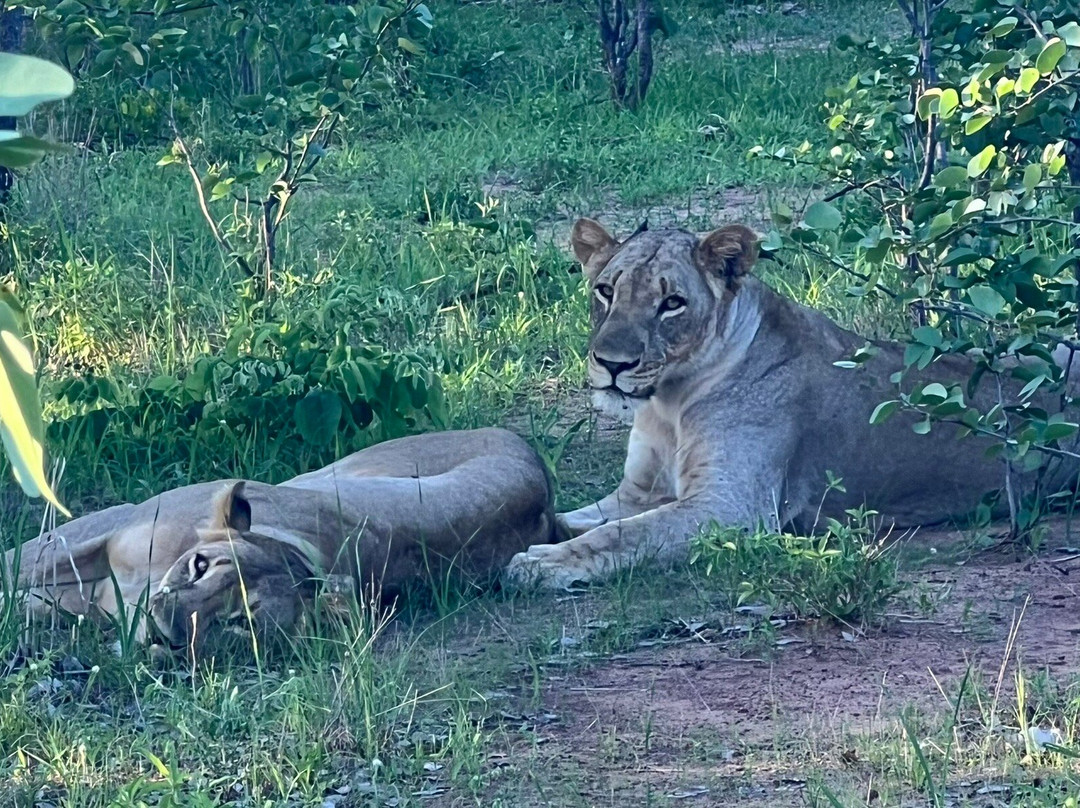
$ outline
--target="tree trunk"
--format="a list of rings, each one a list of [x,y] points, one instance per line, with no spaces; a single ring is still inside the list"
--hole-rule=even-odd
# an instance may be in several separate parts
[[[18,53],[22,50],[25,16],[22,8],[9,9],[4,2],[0,0],[0,52],[13,53]],[[6,207],[10,201],[11,189],[14,183],[14,173],[6,167],[0,167],[0,207]],[[17,123],[15,117],[0,116],[0,130],[13,130],[17,128]]]

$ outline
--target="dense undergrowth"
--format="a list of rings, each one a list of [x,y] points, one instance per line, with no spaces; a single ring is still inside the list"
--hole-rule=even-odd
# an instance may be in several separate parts
[[[891,6],[842,2],[731,4],[694,0],[679,9],[680,32],[663,45],[650,97],[633,115],[611,108],[588,14],[575,2],[431,3],[435,21],[424,57],[413,64],[409,92],[372,104],[333,141],[312,182],[292,202],[277,245],[278,284],[272,303],[264,304],[209,232],[184,171],[156,164],[170,149],[171,133],[136,130],[106,80],[82,82],[73,100],[34,121],[38,129],[77,146],[19,177],[0,244],[0,272],[18,290],[37,349],[60,495],[76,512],[146,497],[171,486],[224,476],[280,480],[391,435],[434,428],[508,424],[529,437],[558,472],[563,509],[605,492],[619,473],[619,448],[594,430],[581,393],[588,295],[562,242],[576,215],[597,215],[628,231],[644,216],[701,230],[731,220],[762,222],[771,199],[799,206],[820,194],[809,171],[746,157],[754,145],[773,150],[819,133],[825,89],[850,77],[857,57],[829,46],[834,35],[897,28]],[[541,745],[541,685],[572,647],[571,667],[669,633],[671,620],[695,609],[731,614],[741,577],[728,597],[690,573],[667,584],[631,576],[598,593],[572,644],[559,615],[495,594],[435,590],[393,621],[367,605],[339,605],[292,643],[273,649],[242,646],[216,658],[158,660],[112,631],[62,620],[30,630],[8,605],[0,618],[0,805],[107,806],[523,804],[487,796],[528,777],[514,767],[492,764],[491,744],[510,735]],[[847,297],[848,280],[827,263],[798,255],[783,266],[763,262],[760,272],[777,288],[869,333],[888,334],[899,320],[877,301]],[[209,104],[187,109],[186,131],[207,150],[228,148],[219,111]],[[41,513],[6,485],[4,542],[34,534]],[[882,770],[911,791],[922,776],[899,736]],[[454,654],[455,643],[473,634],[498,637],[478,659]],[[306,397],[329,386],[345,405]],[[799,586],[808,578],[799,561],[790,568]],[[522,711],[508,718],[507,690]],[[528,798],[550,805],[541,784]]]

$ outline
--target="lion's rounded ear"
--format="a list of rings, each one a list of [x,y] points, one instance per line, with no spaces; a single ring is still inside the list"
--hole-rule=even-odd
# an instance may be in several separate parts
[[[593,219],[582,218],[575,223],[571,235],[571,245],[576,257],[590,277],[594,277],[603,268],[613,255],[619,243],[610,235],[602,225]]]
[[[251,532],[252,516],[251,505],[245,495],[245,481],[237,481],[227,493],[223,509],[225,518],[225,526],[240,533],[247,533]]]
[[[704,272],[721,277],[730,282],[749,273],[757,260],[759,251],[757,234],[743,225],[729,225],[713,231],[700,241],[694,252],[695,263]]]

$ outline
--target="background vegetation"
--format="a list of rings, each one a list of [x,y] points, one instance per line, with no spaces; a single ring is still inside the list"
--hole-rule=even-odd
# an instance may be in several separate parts
[[[0,271],[21,300],[37,351],[58,495],[76,513],[200,480],[236,476],[278,481],[386,437],[425,429],[505,424],[530,438],[557,472],[563,510],[606,493],[620,472],[620,432],[590,416],[582,389],[588,294],[563,244],[574,217],[591,214],[624,231],[644,218],[701,230],[735,219],[759,228],[781,260],[760,266],[769,284],[871,337],[908,335],[916,300],[875,293],[876,286],[915,285],[909,254],[926,275],[964,227],[886,241],[881,224],[918,192],[928,196],[921,226],[957,202],[961,181],[900,187],[877,207],[846,192],[821,209],[814,202],[893,171],[871,160],[887,146],[911,148],[903,127],[924,135],[931,110],[868,133],[866,105],[918,104],[902,74],[920,45],[893,4],[683,1],[666,5],[677,32],[652,40],[656,65],[647,97],[631,113],[613,106],[591,3],[549,2],[224,3],[22,2],[28,21],[22,48],[65,64],[77,78],[72,100],[35,113],[33,130],[73,148],[18,176],[1,231]],[[57,622],[28,631],[8,600],[0,617],[0,805],[597,805],[582,786],[589,773],[499,757],[504,749],[540,750],[549,718],[544,694],[564,674],[645,645],[701,636],[708,619],[730,623],[741,655],[777,654],[778,610],[837,621],[854,636],[885,621],[887,597],[901,589],[893,550],[867,544],[869,514],[815,542],[791,536],[709,535],[700,546],[704,563],[659,581],[633,575],[571,602],[529,602],[437,586],[390,621],[362,604],[323,603],[306,635],[286,647],[161,662],[106,628]],[[998,703],[965,677],[942,718],[912,713],[857,742],[866,763],[856,776],[814,775],[815,756],[795,756],[815,805],[935,803],[960,805],[963,778],[988,770],[1025,805],[1061,805],[1078,794],[1072,741],[1078,705],[1071,683],[1042,680]],[[4,542],[35,534],[42,515],[13,487],[5,488]],[[980,276],[966,285],[927,285],[921,299],[978,311]],[[932,353],[963,346],[954,316],[917,322]],[[897,57],[877,96],[855,73],[874,75],[882,56],[855,43],[872,37]],[[1052,746],[1007,743],[1001,725],[1055,726]],[[933,618],[936,601],[906,581],[919,614]],[[1001,307],[1003,330],[1024,324],[1025,310]],[[998,271],[981,252],[967,275]],[[903,406],[938,407],[946,397],[906,399]],[[640,804],[672,804],[689,797],[666,794]],[[1065,251],[1062,231],[1037,237]],[[768,767],[785,758],[775,745],[763,754]],[[1031,442],[1052,447],[1059,436],[1041,432]],[[609,763],[628,770],[614,740]],[[827,128],[845,103],[846,124]]]

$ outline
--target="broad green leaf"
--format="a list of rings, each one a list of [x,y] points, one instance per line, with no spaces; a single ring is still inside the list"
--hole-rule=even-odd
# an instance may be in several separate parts
[[[974,115],[965,122],[965,133],[969,135],[979,131],[989,123],[993,117],[992,115],[979,113]]]
[[[22,168],[33,164],[40,160],[46,153],[67,151],[68,147],[52,143],[30,136],[23,136],[13,132],[2,132],[0,136],[0,166],[11,168]]]
[[[928,88],[918,99],[916,103],[916,112],[919,118],[923,120],[927,119],[933,114],[939,111],[942,92],[941,88]]]
[[[424,55],[425,51],[421,47],[411,40],[403,37],[399,37],[397,43],[399,48],[411,54],[419,56]]]
[[[305,441],[316,446],[327,446],[337,433],[338,427],[342,412],[342,405],[340,395],[321,388],[314,388],[303,398],[296,403],[294,411],[295,420],[298,432]]]
[[[74,91],[74,82],[70,74],[60,66],[38,58],[18,54],[0,53],[0,117],[19,117],[28,113],[39,104],[66,98]]]
[[[942,384],[935,382],[926,385],[922,388],[920,398],[922,403],[939,403],[945,401],[948,397],[948,391]]]
[[[966,184],[968,177],[967,170],[962,166],[948,166],[940,171],[936,174],[933,181],[935,186],[942,188],[948,188],[957,187]]]
[[[1025,94],[1030,93],[1033,88],[1040,78],[1040,72],[1037,68],[1031,67],[1026,67],[1021,70],[1019,78],[1017,82],[1017,87]]]
[[[983,256],[973,249],[966,247],[957,247],[950,251],[941,262],[942,266],[953,266],[971,263],[980,260]],[[937,329],[930,329],[937,333]]]
[[[0,435],[16,479],[27,495],[43,497],[65,515],[71,515],[59,502],[49,484],[44,471],[44,426],[30,351],[23,341],[14,310],[7,303],[0,302]]]
[[[949,88],[942,92],[939,103],[939,115],[944,119],[950,117],[951,115],[959,105],[960,101],[958,93],[955,89]]]
[[[1058,440],[1069,437],[1077,433],[1079,427],[1077,423],[1061,422],[1048,423],[1043,432],[1043,440],[1048,441]]]
[[[934,217],[929,226],[927,234],[927,239],[932,240],[936,239],[948,230],[952,225],[953,221],[951,213],[947,212],[943,212]]]
[[[130,42],[125,42],[121,47],[131,58],[134,63],[139,66],[144,66],[145,61],[142,53],[137,46]]]
[[[900,405],[900,401],[896,400],[882,402],[876,406],[870,417],[870,423],[876,425],[885,421]]]
[[[967,172],[968,177],[973,178],[980,176],[990,165],[996,154],[996,147],[991,143],[968,161]]]
[[[804,222],[806,226],[814,230],[836,230],[841,226],[843,219],[841,212],[834,206],[828,202],[818,201],[809,206],[804,215]]]
[[[990,286],[984,285],[976,285],[967,290],[968,297],[974,307],[987,316],[993,318],[1003,310],[1006,304],[1005,298]]]
[[[365,15],[365,21],[369,29],[373,33],[377,33],[381,30],[384,20],[390,15],[390,10],[385,7],[378,5],[374,5],[367,8]]]
[[[1071,21],[1058,29],[1058,33],[1069,47],[1080,48],[1080,24],[1075,21]]]
[[[931,423],[929,419],[915,422],[912,426],[913,431],[917,434],[923,435],[928,434],[931,430]]]
[[[1036,68],[1043,75],[1048,75],[1055,69],[1067,50],[1067,44],[1061,39],[1056,37],[1049,40],[1043,48],[1036,60]]]
[[[1027,193],[1032,193],[1038,185],[1042,178],[1042,169],[1040,165],[1036,163],[1031,163],[1025,167],[1023,178],[1023,184]]]
[[[995,38],[1004,36],[1013,31],[1018,23],[1018,18],[1014,16],[1006,16],[999,21],[990,31],[990,35]]]
[[[937,329],[931,326],[921,326],[914,329],[912,335],[913,339],[920,345],[934,347],[940,347],[943,343],[943,338],[941,332]]]
[[[363,63],[355,61],[343,61],[339,63],[339,70],[342,78],[355,80],[363,76],[365,71]]]

